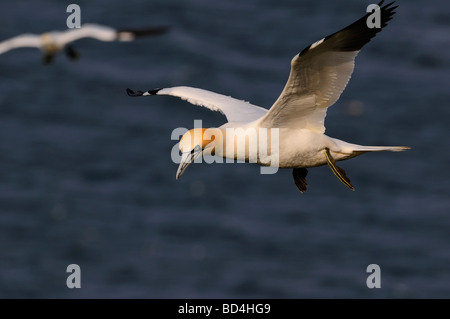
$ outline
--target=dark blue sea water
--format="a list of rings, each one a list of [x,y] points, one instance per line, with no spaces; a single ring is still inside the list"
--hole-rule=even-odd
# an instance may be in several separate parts
[[[357,191],[351,192],[325,166],[308,170],[308,191],[301,196],[293,182],[291,170],[282,170],[274,175],[259,175],[259,167],[249,164],[197,164],[190,166],[181,179],[175,180],[177,165],[171,161],[171,131],[178,127],[193,128],[195,119],[202,119],[204,127],[219,126],[226,120],[222,115],[171,97],[128,98],[125,88],[142,90],[179,85],[194,86],[229,95],[269,108],[280,93],[288,76],[292,57],[312,42],[334,32],[361,17],[370,1],[288,0],[80,1],[82,22],[93,22],[119,27],[171,25],[170,32],[160,37],[143,39],[130,43],[106,43],[86,39],[75,43],[82,59],[71,63],[61,54],[51,66],[42,66],[40,52],[27,48],[0,55],[0,298],[450,298],[450,160],[449,137],[450,3],[445,0],[425,1],[402,0],[393,21],[357,56],[355,73],[338,103],[327,111],[327,135],[351,142],[369,145],[409,145],[413,149],[407,152],[368,154],[342,163]],[[24,33],[66,29],[67,1],[36,0],[0,2],[0,40]],[[81,289],[69,289],[66,284],[68,264],[78,264],[81,269]],[[381,269],[381,288],[369,289],[366,285],[368,264],[378,264]]]

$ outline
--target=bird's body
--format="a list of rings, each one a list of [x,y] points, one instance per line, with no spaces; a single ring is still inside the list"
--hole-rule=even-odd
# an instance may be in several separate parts
[[[55,54],[65,50],[68,56],[73,60],[78,58],[78,55],[70,44],[73,42],[83,38],[90,38],[105,42],[118,41],[131,41],[138,36],[147,36],[156,35],[164,33],[167,29],[166,27],[157,27],[131,30],[117,30],[113,28],[96,24],[83,24],[80,28],[70,29],[63,31],[52,31],[41,34],[23,34],[4,41],[0,42],[0,55],[11,50],[21,48],[36,48],[42,51],[44,55],[44,63],[48,64],[52,61]]]
[[[326,164],[326,158],[321,152],[328,148],[333,157],[338,161],[347,159],[356,156],[354,149],[363,147],[361,146],[347,143],[327,136],[327,135],[305,129],[276,128],[274,129],[259,128],[256,123],[252,122],[250,123],[228,123],[215,129],[209,128],[203,134],[203,139],[210,143],[211,150],[210,154],[224,158],[247,162],[252,162],[260,165],[276,167],[280,168],[313,167],[321,166]],[[192,149],[195,145],[200,144],[200,135],[195,132],[189,133],[197,138],[189,142],[187,149]],[[275,163],[272,159],[276,159]]]
[[[57,40],[60,38],[60,32],[49,32],[41,34],[40,39],[39,39],[41,43],[40,44],[39,49],[43,52],[47,54],[55,54],[62,50],[64,50],[63,49],[65,45],[64,43],[59,43],[61,42]],[[30,39],[33,35],[29,35]]]
[[[292,59],[290,75],[283,91],[269,110],[223,95],[200,89],[188,87],[175,87],[151,90],[147,92],[127,90],[129,96],[168,95],[179,97],[193,104],[200,105],[224,114],[229,122],[217,128],[206,129],[196,128],[189,131],[180,139],[179,146],[182,156],[176,177],[178,178],[195,159],[203,154],[252,162],[265,166],[271,166],[279,168],[293,168],[294,183],[302,193],[306,190],[306,180],[307,168],[328,165],[341,182],[351,189],[354,189],[344,170],[336,165],[336,161],[346,160],[367,152],[388,151],[401,151],[410,148],[401,146],[366,146],[353,144],[325,135],[325,120],[327,108],[336,102],[350,79],[354,66],[354,60],[360,49],[384,27],[394,14],[394,8],[391,3],[379,8],[381,24],[379,29],[368,28],[367,22],[368,14],[347,27],[308,46]]]
[[[293,127],[283,127],[277,128],[260,126],[261,119],[249,122],[229,122],[217,128],[203,129],[199,128],[189,131],[185,145],[181,139],[179,148],[185,147],[184,152],[192,149],[197,145],[203,145],[203,151],[209,145],[211,155],[248,162],[253,162],[261,165],[282,168],[306,168],[327,165],[327,160],[323,152],[328,149],[332,157],[337,161],[346,160],[367,152],[384,151],[401,151],[408,148],[400,146],[368,146],[353,144],[334,138],[315,130]],[[275,163],[271,163],[271,159],[277,159]]]

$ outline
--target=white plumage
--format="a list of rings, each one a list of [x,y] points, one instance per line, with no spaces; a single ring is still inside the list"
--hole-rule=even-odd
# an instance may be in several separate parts
[[[279,97],[269,110],[226,96],[200,89],[187,87],[175,87],[151,90],[146,92],[127,90],[129,96],[168,95],[179,97],[193,104],[204,106],[212,110],[222,112],[229,121],[212,132],[225,137],[228,128],[254,129],[258,132],[264,128],[270,130],[276,128],[279,132],[279,139],[277,147],[271,149],[271,155],[277,155],[276,166],[282,168],[293,168],[294,182],[302,193],[306,190],[307,168],[328,164],[335,175],[350,189],[354,189],[344,170],[336,165],[336,161],[348,159],[367,152],[382,151],[402,151],[410,148],[401,146],[366,146],[348,143],[325,135],[325,127],[324,123],[327,109],[337,101],[348,83],[354,68],[354,61],[361,48],[383,28],[392,17],[396,6],[392,6],[393,2],[380,8],[381,20],[381,29],[371,29],[367,25],[368,14],[347,27],[310,45],[294,57],[291,62],[291,71],[287,82]],[[179,147],[182,153],[182,158],[177,174],[177,178],[184,172],[188,165],[203,152],[207,151],[221,157],[248,161],[251,155],[249,148],[242,150],[232,149],[230,153],[226,147],[227,141],[205,136],[205,129],[193,129],[181,138]],[[259,165],[272,165],[263,160],[263,153],[257,147],[255,157]]]
[[[52,62],[54,55],[61,51],[66,50],[67,55],[72,59],[78,59],[78,54],[70,44],[75,41],[85,38],[90,38],[105,42],[118,41],[131,41],[140,36],[149,36],[162,34],[167,31],[167,27],[157,27],[129,30],[117,30],[111,27],[95,24],[83,24],[80,28],[70,29],[63,31],[52,31],[41,34],[23,34],[0,42],[0,55],[11,50],[21,48],[39,48],[44,54],[44,64]]]

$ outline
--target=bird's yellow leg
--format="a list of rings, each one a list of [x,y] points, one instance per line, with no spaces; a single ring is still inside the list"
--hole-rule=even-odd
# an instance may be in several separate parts
[[[341,168],[336,165],[336,161],[334,159],[331,155],[328,148],[325,149],[325,154],[327,161],[328,166],[330,167],[332,171],[338,178],[342,183],[352,190],[354,190],[355,189],[351,183],[350,184],[350,180],[346,175],[346,174],[345,170]]]

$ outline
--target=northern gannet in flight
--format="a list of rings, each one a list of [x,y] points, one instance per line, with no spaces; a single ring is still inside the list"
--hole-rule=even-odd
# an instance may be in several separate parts
[[[95,24],[83,24],[80,28],[70,29],[63,31],[53,31],[40,34],[25,34],[14,37],[4,41],[0,42],[0,55],[10,50],[27,47],[32,47],[40,49],[43,53],[43,63],[48,64],[52,62],[55,55],[64,50],[69,58],[73,60],[78,59],[79,55],[69,43],[84,38],[93,38],[102,41],[133,41],[136,37],[147,36],[152,36],[161,34],[167,31],[168,27],[156,27],[137,29],[117,30],[111,27]]]
[[[380,28],[369,28],[366,21],[370,15],[369,13],[347,27],[308,46],[292,59],[289,78],[281,94],[269,110],[223,95],[192,87],[177,87],[157,89],[144,92],[126,89],[129,96],[169,95],[179,97],[193,104],[203,106],[215,111],[221,111],[229,121],[218,128],[208,129],[197,128],[189,131],[180,138],[179,147],[182,155],[176,178],[180,177],[190,163],[206,151],[219,157],[249,161],[249,148],[243,150],[231,149],[231,153],[226,147],[226,129],[231,128],[279,129],[279,146],[271,150],[278,158],[277,168],[293,168],[294,182],[302,194],[307,188],[306,177],[308,168],[327,164],[343,184],[353,190],[354,188],[344,170],[337,166],[336,162],[352,158],[367,152],[388,151],[402,151],[410,148],[403,146],[367,146],[351,144],[325,135],[324,119],[328,108],[336,102],[346,86],[354,69],[354,60],[360,49],[385,27],[394,14],[395,7],[392,2],[380,8],[381,19]],[[257,163],[261,165],[274,165],[268,163],[258,147],[257,152]],[[211,134],[206,135],[207,130],[213,130]],[[222,136],[221,141],[215,136]],[[381,0],[379,7],[385,2]]]

